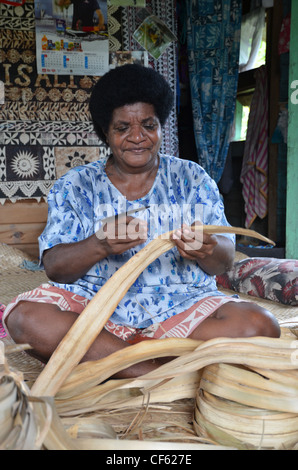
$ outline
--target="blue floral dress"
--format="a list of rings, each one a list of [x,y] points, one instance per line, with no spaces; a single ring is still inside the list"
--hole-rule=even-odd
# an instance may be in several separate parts
[[[56,286],[90,299],[96,294],[105,283],[121,266],[156,236],[179,227],[184,223],[189,225],[199,219],[203,224],[218,225],[228,225],[225,215],[222,201],[215,183],[199,165],[193,162],[166,155],[160,155],[160,163],[153,186],[147,195],[134,201],[127,200],[123,194],[112,184],[105,171],[106,160],[102,160],[72,169],[56,182],[48,196],[48,221],[45,229],[39,239],[41,263],[43,251],[58,244],[73,243],[86,239],[98,231],[103,218],[135,208],[150,206],[145,210],[135,216],[148,222],[148,241],[120,255],[110,256],[98,262],[81,278],[70,284],[51,283]],[[217,289],[215,278],[202,270],[196,262],[187,260],[181,257],[175,246],[150,264],[135,281],[117,307],[111,318],[112,322],[136,328],[145,328],[156,322],[160,322],[184,311],[203,298],[216,295],[223,295]],[[233,241],[234,235],[225,234]]]

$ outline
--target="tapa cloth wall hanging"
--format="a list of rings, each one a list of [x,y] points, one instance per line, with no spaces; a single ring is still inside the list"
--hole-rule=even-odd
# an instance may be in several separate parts
[[[0,105],[0,202],[20,200],[30,198],[40,200],[46,197],[54,182],[73,166],[94,161],[107,156],[107,150],[95,134],[89,113],[88,103],[91,90],[98,77],[82,76],[38,75],[36,70],[34,1],[28,0],[22,5],[14,6],[0,3],[0,32],[2,47],[0,51],[0,75],[5,87],[5,103]],[[109,6],[109,51],[141,50],[140,46],[131,36],[143,19],[137,16],[140,9],[129,7],[124,8]],[[176,71],[175,46],[173,42],[158,61],[151,59],[150,64],[166,77],[175,91],[176,87]],[[174,0],[156,0],[145,3],[149,12],[158,16],[175,32],[175,17]],[[176,115],[174,109],[164,129],[164,138],[161,152],[178,155],[178,141],[176,127]]]

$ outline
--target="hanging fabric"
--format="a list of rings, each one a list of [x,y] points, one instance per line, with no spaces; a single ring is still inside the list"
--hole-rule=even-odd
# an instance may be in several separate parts
[[[246,142],[245,143],[243,160],[240,180],[243,185],[242,192],[245,204],[245,209],[246,215],[245,226],[249,228],[258,215],[262,220],[266,216],[267,212],[268,182],[268,95],[267,72],[266,66],[263,66],[255,71],[256,87],[252,99],[248,122]]]
[[[261,7],[253,10],[247,14],[242,16],[241,35],[240,46],[239,67],[239,71],[242,72],[250,70],[255,68],[255,64],[262,40],[264,25],[265,27],[265,8]]]
[[[193,118],[198,162],[217,183],[224,169],[233,122],[237,90],[242,4],[241,0],[186,0],[187,10],[187,39],[190,85],[193,110]]]

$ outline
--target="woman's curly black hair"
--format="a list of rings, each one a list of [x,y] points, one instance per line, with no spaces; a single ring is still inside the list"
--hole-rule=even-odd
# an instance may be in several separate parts
[[[161,126],[165,124],[173,105],[174,98],[173,93],[168,83],[161,74],[151,68],[136,64],[127,64],[112,69],[100,78],[93,89],[90,100],[90,110],[95,130],[99,137],[106,143],[106,133],[112,119],[113,111],[117,108],[130,104],[141,102],[148,103],[153,105]]]

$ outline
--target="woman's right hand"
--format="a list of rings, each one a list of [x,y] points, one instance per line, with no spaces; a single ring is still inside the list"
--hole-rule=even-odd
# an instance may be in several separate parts
[[[99,261],[111,255],[118,255],[140,244],[144,243],[147,239],[147,223],[143,220],[127,216],[123,216],[105,224],[102,229],[86,239],[75,243],[61,244],[55,246],[47,250],[43,254],[43,263],[47,275],[52,281],[70,284],[82,277]]]
[[[107,255],[121,254],[131,248],[143,243],[147,240],[147,222],[143,220],[133,217],[124,215],[116,217],[102,226],[95,234],[102,245],[102,248],[106,251]]]

